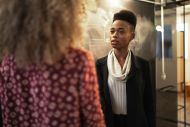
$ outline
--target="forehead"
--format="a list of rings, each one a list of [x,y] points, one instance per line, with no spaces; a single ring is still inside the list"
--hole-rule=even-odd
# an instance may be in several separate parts
[[[121,20],[115,20],[112,24],[112,28],[121,28],[130,27],[130,24],[128,22]]]

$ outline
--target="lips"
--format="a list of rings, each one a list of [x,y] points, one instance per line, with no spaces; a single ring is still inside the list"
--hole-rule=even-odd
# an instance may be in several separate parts
[[[116,40],[112,40],[111,43],[113,45],[115,45],[119,43],[120,42]]]

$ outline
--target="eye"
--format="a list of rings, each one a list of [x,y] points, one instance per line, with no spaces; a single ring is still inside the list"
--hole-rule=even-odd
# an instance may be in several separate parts
[[[117,31],[121,34],[125,33],[125,30],[124,29],[120,29]]]
[[[111,29],[110,32],[112,34],[116,33],[115,32],[115,30]]]

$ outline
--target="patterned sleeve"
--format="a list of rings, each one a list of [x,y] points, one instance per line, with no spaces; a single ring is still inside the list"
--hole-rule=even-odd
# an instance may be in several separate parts
[[[2,70],[1,72],[2,68],[1,63],[0,64],[0,96],[2,96],[2,92],[3,88],[2,90],[3,86],[3,81]],[[0,101],[0,127],[4,126],[3,125],[2,115],[1,104],[1,98]]]
[[[2,64],[0,62],[0,97],[2,95],[3,85],[3,81],[2,68]]]
[[[96,74],[95,69],[94,61],[91,54],[87,54],[83,60],[84,66],[83,64],[81,76],[80,78],[81,80],[80,89],[79,87],[80,92],[80,96],[81,112],[81,121],[84,127],[103,127],[105,126],[104,121],[103,112],[102,112],[100,103],[99,96],[98,86]]]

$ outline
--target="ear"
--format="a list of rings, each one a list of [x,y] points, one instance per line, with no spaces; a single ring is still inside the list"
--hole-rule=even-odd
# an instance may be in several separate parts
[[[135,32],[132,32],[131,35],[131,39],[132,41],[135,37]]]

